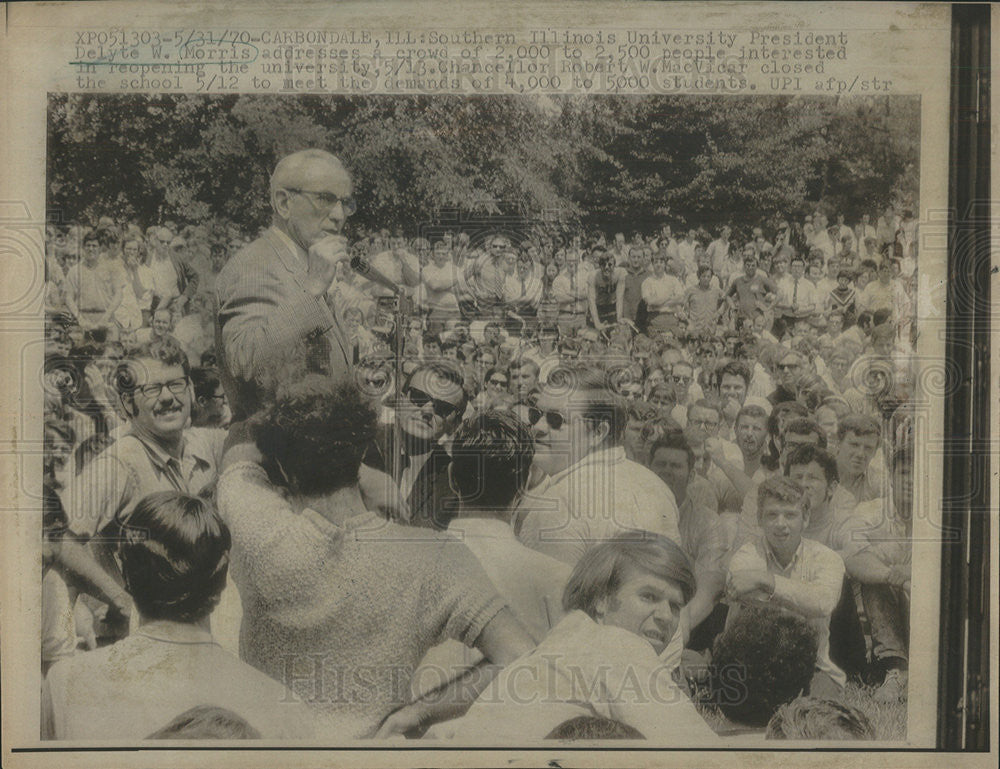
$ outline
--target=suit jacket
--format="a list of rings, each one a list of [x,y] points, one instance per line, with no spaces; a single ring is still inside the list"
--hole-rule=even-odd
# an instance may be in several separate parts
[[[216,349],[220,378],[226,390],[235,420],[243,419],[261,407],[276,385],[274,375],[288,368],[290,354],[304,357],[307,370],[346,379],[351,378],[350,349],[341,321],[323,298],[314,297],[306,291],[306,253],[299,248],[295,254],[279,233],[272,228],[229,260],[216,279]]]
[[[446,529],[457,511],[458,500],[449,483],[447,470],[451,460],[450,453],[439,443],[435,443],[426,461],[417,475],[406,500],[410,513],[410,525],[440,529]],[[369,449],[363,461],[365,465],[389,474],[393,473],[393,459],[397,446],[394,428],[390,425],[379,427],[375,442]],[[404,447],[399,446],[401,461],[399,465],[400,471],[409,466],[410,459]],[[395,483],[400,484],[400,477],[394,477]]]

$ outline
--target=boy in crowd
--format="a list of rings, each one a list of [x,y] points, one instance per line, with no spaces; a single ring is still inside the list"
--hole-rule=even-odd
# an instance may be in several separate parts
[[[727,594],[730,601],[730,623],[738,616],[740,607],[746,604],[768,604],[799,615],[810,621],[818,636],[817,668],[810,685],[810,693],[837,696],[846,682],[846,675],[829,659],[829,635],[830,617],[840,598],[844,574],[844,562],[838,554],[816,541],[803,538],[802,534],[808,522],[810,501],[803,488],[787,478],[775,477],[762,483],[758,491],[758,521],[764,534],[761,539],[746,543],[731,558],[727,580]]]

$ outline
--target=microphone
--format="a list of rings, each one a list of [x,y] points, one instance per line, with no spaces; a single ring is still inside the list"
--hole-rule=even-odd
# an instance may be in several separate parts
[[[399,285],[376,268],[366,259],[359,255],[354,255],[350,261],[350,267],[361,276],[390,290],[395,294],[403,293]]]

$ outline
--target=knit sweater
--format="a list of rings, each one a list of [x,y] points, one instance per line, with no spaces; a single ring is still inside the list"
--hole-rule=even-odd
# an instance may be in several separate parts
[[[450,637],[472,646],[486,626],[505,605],[472,553],[458,539],[429,530],[392,524],[372,513],[355,516],[339,527],[310,509],[297,514],[281,491],[270,484],[261,466],[243,461],[229,467],[218,482],[218,510],[232,531],[232,574],[244,603],[239,656],[249,663],[287,686],[317,713],[317,736],[333,740],[371,736],[387,715],[410,700],[410,678],[428,649]]]

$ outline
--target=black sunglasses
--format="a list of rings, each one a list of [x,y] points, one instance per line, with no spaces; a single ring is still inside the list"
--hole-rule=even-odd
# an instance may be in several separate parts
[[[545,411],[536,407],[529,407],[529,417],[532,425],[537,424],[539,420],[544,417],[549,429],[554,430],[560,430],[565,423],[566,417],[561,413],[557,411]]]
[[[446,419],[453,415],[458,409],[457,406],[446,401],[434,398],[418,388],[413,387],[409,387],[406,392],[407,396],[412,403],[419,408],[423,408],[428,402],[431,402],[435,414],[441,418]]]

